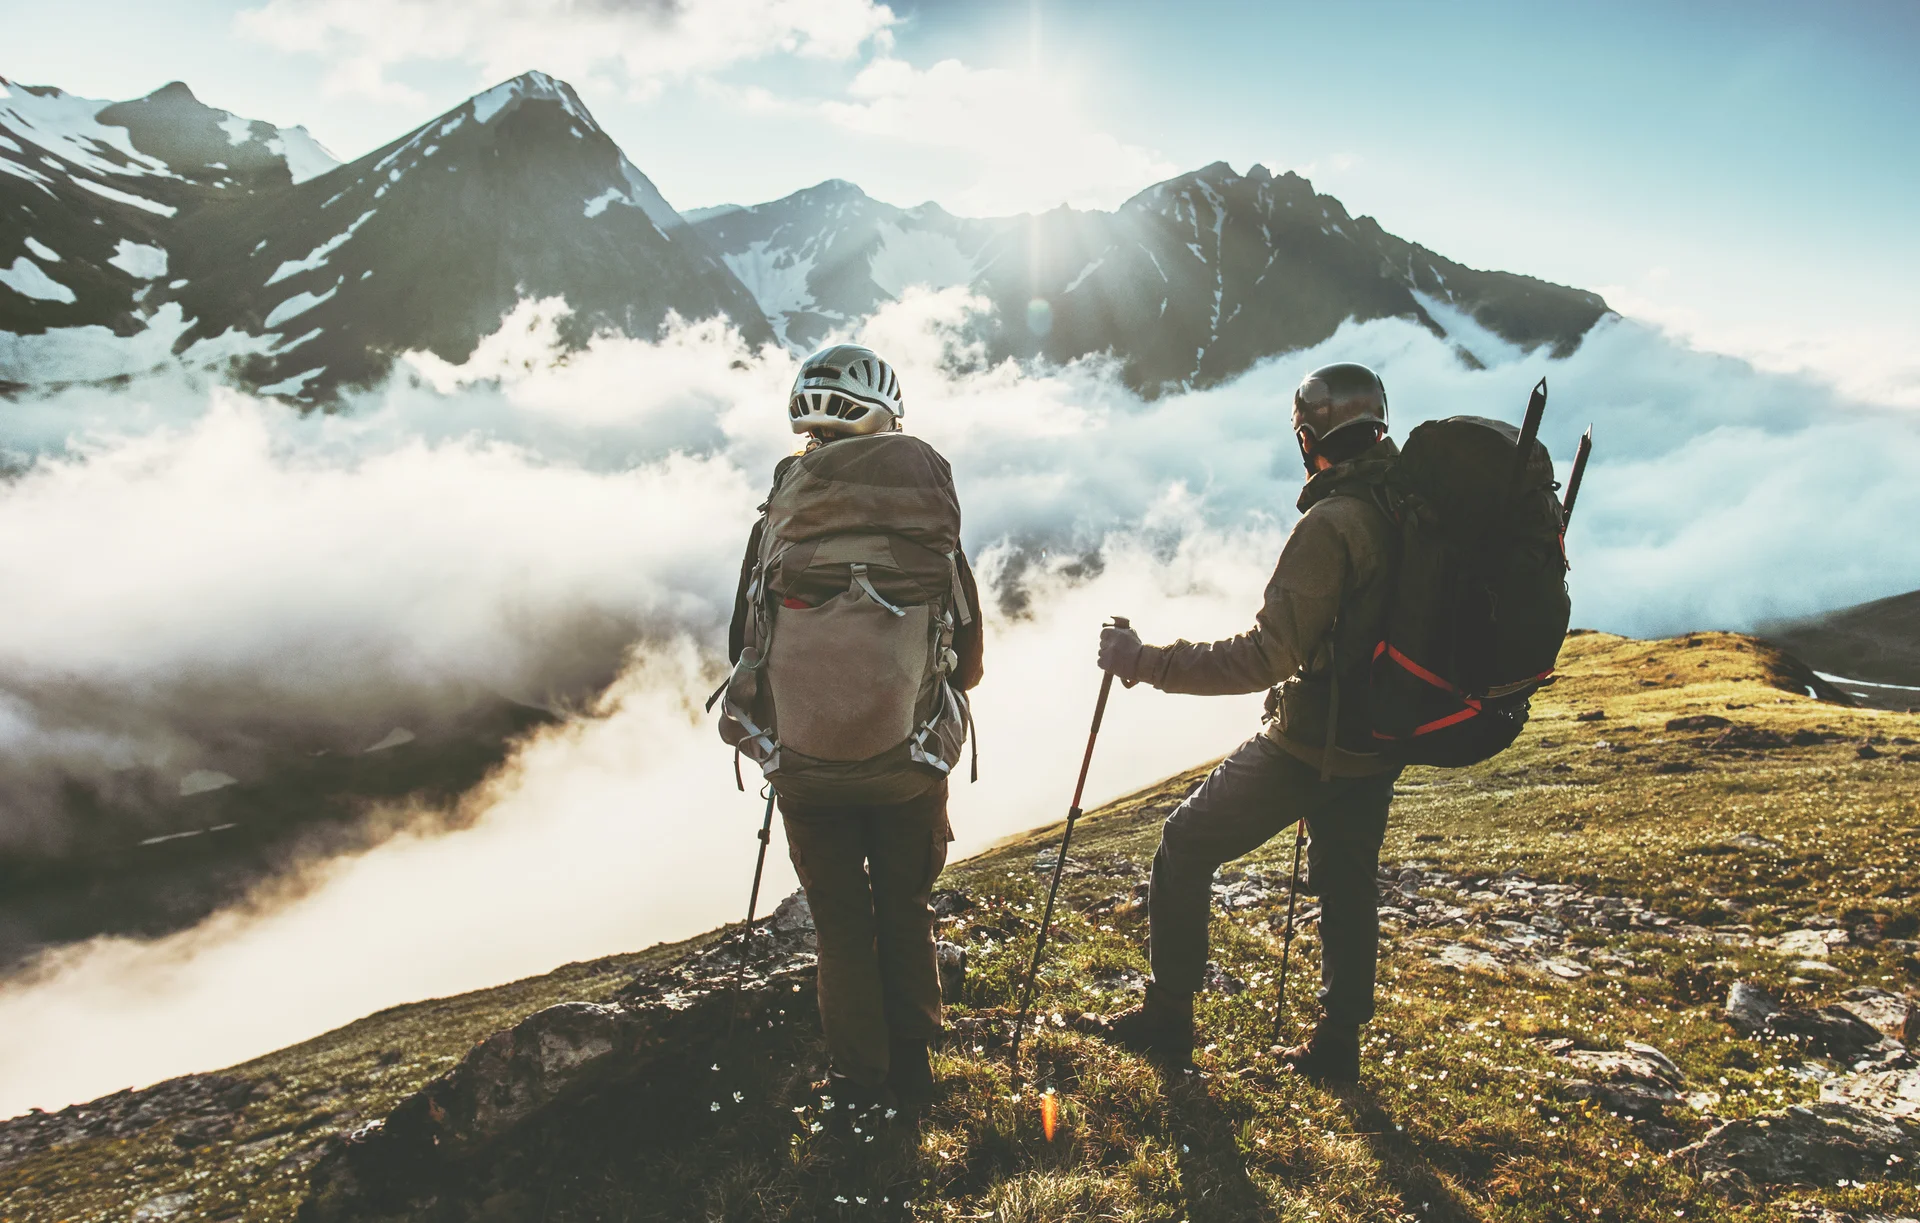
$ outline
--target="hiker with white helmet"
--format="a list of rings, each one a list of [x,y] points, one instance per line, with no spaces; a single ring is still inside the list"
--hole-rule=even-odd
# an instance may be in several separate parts
[[[905,408],[897,372],[869,347],[840,343],[805,358],[786,403],[790,427],[808,439],[802,452],[782,459],[745,551],[730,632],[733,672],[723,690],[722,738],[761,767],[781,810],[791,858],[812,911],[818,946],[818,1003],[829,1058],[828,1079],[817,1087],[847,1111],[923,1103],[932,1091],[928,1044],[941,1032],[941,1006],[929,900],[952,838],[947,816],[948,780],[972,728],[967,694],[983,675],[980,609],[974,578],[959,544],[960,510],[948,464],[930,445],[901,431]]]

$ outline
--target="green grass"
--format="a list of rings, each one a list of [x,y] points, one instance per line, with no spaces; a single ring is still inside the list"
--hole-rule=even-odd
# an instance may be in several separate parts
[[[1818,1096],[1790,1048],[1735,1039],[1717,1013],[1731,980],[1760,980],[1800,1004],[1828,1000],[1853,983],[1912,990],[1920,961],[1888,943],[1835,949],[1842,976],[1814,985],[1764,947],[1691,942],[1644,930],[1576,930],[1568,946],[1607,968],[1572,982],[1518,968],[1494,976],[1436,964],[1435,947],[1478,937],[1471,925],[1388,934],[1361,1089],[1332,1092],[1274,1074],[1271,1052],[1279,943],[1274,906],[1215,913],[1213,956],[1250,989],[1198,999],[1199,1073],[1175,1078],[1065,1027],[1075,1013],[1128,1006],[1127,973],[1144,973],[1145,909],[1130,898],[1157,843],[1159,821],[1206,771],[1201,767],[1110,805],[1081,821],[1071,856],[1095,869],[1067,878],[1020,1091],[996,1048],[1046,888],[1034,857],[1060,830],[1041,829],[950,867],[942,885],[966,889],[980,904],[944,930],[971,948],[967,989],[948,1007],[954,1038],[934,1062],[942,1093],[921,1126],[853,1147],[795,1112],[806,1066],[767,1086],[771,1099],[678,1146],[600,1159],[598,1179],[501,1217],[753,1220],[895,1218],[978,1220],[1772,1219],[1792,1200],[1852,1213],[1915,1213],[1920,1197],[1910,1164],[1869,1187],[1797,1187],[1762,1202],[1733,1202],[1707,1192],[1639,1128],[1572,1094],[1548,1039],[1610,1049],[1634,1039],[1665,1049],[1721,1119],[1761,1113]],[[1637,900],[1691,923],[1767,936],[1820,916],[1907,939],[1920,927],[1920,765],[1894,759],[1920,731],[1915,715],[1838,708],[1774,685],[1794,682],[1792,663],[1748,639],[1717,634],[1654,642],[1576,635],[1520,744],[1488,765],[1456,772],[1409,771],[1396,803],[1383,859],[1478,877],[1508,871]],[[641,967],[681,951],[662,947],[452,999],[396,1008],[235,1070],[277,1086],[231,1138],[184,1152],[162,1133],[53,1151],[0,1176],[0,1213],[18,1221],[126,1217],[128,1202],[191,1185],[207,1218],[289,1219],[304,1183],[300,1156],[321,1134],[379,1116],[489,1032],[559,999],[606,1000]],[[1824,729],[1839,740],[1736,757],[1699,748],[1712,732],[1666,731],[1667,719],[1702,712],[1785,733]],[[1288,1021],[1310,1014],[1317,962],[1310,933],[1295,944]],[[1292,841],[1282,836],[1242,863],[1285,878]],[[1053,1092],[1061,1122],[1051,1141],[1042,1133],[1040,1096]],[[1675,1108],[1677,1140],[1697,1138],[1708,1122]],[[1741,832],[1771,838],[1777,853],[1728,845]],[[1855,744],[1878,735],[1885,755],[1860,760]]]

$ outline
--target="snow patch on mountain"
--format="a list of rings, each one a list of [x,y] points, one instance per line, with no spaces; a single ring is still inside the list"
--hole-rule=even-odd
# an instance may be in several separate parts
[[[219,368],[242,356],[272,354],[278,337],[249,335],[229,328],[218,336],[196,341],[176,357],[172,349],[196,320],[186,318],[179,302],[167,302],[152,314],[144,329],[130,336],[118,336],[102,325],[53,328],[37,335],[19,335],[0,330],[0,379],[25,383],[99,383],[176,366],[192,369]]]
[[[685,220],[665,199],[646,176],[622,156],[620,160],[620,170],[626,186],[613,186],[584,202],[584,217],[591,218],[599,216],[612,204],[617,203],[640,209],[663,235],[667,236],[667,230],[685,225]]]
[[[72,289],[49,276],[29,257],[20,255],[9,269],[0,270],[0,282],[20,295],[39,300],[57,301],[70,304],[76,301],[76,295]]]
[[[302,395],[305,384],[325,370],[323,365],[299,372],[283,380],[260,388],[260,393],[264,395],[290,397],[298,397]]]
[[[30,236],[25,239],[25,244],[30,252],[40,258],[50,262],[60,262],[60,257],[57,252],[35,238]]]
[[[813,312],[818,307],[807,282],[816,264],[814,255],[803,256],[785,248],[771,248],[772,239],[754,241],[744,252],[722,254],[725,264],[747,289],[772,324],[784,343],[788,342],[786,327],[787,312]]]
[[[223,118],[218,121],[218,127],[227,137],[230,146],[238,146],[246,143],[252,139],[252,121],[226,111]]]
[[[178,212],[176,207],[123,191],[90,180],[68,175],[69,179],[76,185],[97,195],[165,217],[172,217]]]
[[[292,183],[296,185],[317,177],[339,166],[341,162],[301,125],[280,130],[277,135],[266,142],[266,147],[286,163]]]
[[[168,252],[161,247],[119,239],[115,254],[107,262],[137,279],[151,280],[166,276],[168,261]]]
[[[0,76],[0,126],[67,163],[97,173],[120,175],[176,177],[165,162],[136,150],[126,129],[100,124],[95,117],[112,102],[78,97],[57,89],[25,87]]]
[[[362,225],[376,214],[376,209],[364,212],[342,232],[312,250],[303,259],[283,261],[264,284],[269,286],[298,273],[315,269],[324,265],[329,255],[347,242]]]
[[[302,314],[332,297],[338,292],[340,285],[336,284],[320,294],[303,291],[283,300],[268,314],[262,326],[270,330]]]
[[[870,259],[869,278],[891,297],[898,299],[909,286],[924,286],[936,291],[970,284],[976,273],[975,260],[964,252],[950,234],[924,228],[906,229],[890,221],[882,221],[876,226],[881,240]]]

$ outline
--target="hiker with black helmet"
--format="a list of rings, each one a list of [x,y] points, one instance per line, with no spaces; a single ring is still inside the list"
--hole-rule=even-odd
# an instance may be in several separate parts
[[[1174,1065],[1188,1064],[1193,1044],[1193,999],[1206,969],[1212,879],[1217,869],[1304,819],[1311,834],[1308,888],[1321,897],[1322,1016],[1307,1042],[1279,1054],[1285,1066],[1316,1079],[1353,1082],[1359,1071],[1359,1029],[1373,1014],[1378,931],[1376,871],[1399,765],[1377,751],[1365,702],[1372,649],[1384,636],[1396,565],[1396,529],[1366,488],[1398,452],[1388,433],[1387,396],[1379,376],[1365,365],[1342,363],[1313,370],[1294,394],[1292,424],[1308,478],[1297,503],[1302,514],[1284,546],[1253,628],[1237,636],[1206,644],[1145,645],[1131,628],[1106,628],[1100,636],[1099,665],[1123,678],[1177,693],[1232,694],[1269,690],[1265,728],[1231,753],[1167,819],[1152,869],[1149,904],[1151,977],[1142,1006],[1094,1025],[1096,1033]]]
[[[930,445],[901,431],[905,408],[896,371],[869,348],[841,343],[806,357],[787,400],[790,427],[808,439],[802,452],[781,459],[743,560],[730,633],[733,672],[723,690],[722,736],[761,768],[778,801],[793,863],[812,912],[818,947],[818,1003],[829,1060],[827,1079],[815,1087],[838,1106],[837,1115],[923,1103],[932,1093],[929,1044],[941,1032],[941,1005],[929,899],[953,838],[947,816],[948,780],[972,728],[968,697],[982,676],[982,636],[976,584],[959,542],[960,510],[948,464]]]

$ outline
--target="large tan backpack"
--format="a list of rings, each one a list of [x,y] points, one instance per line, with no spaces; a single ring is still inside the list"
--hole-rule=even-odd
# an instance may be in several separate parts
[[[959,759],[972,724],[966,696],[953,684],[955,628],[972,620],[958,577],[960,511],[949,465],[930,445],[908,434],[890,432],[843,438],[816,448],[788,465],[767,503],[759,553],[747,590],[748,614],[742,652],[721,694],[720,736],[757,764],[780,796],[808,803],[895,803],[914,798],[945,779]]]

